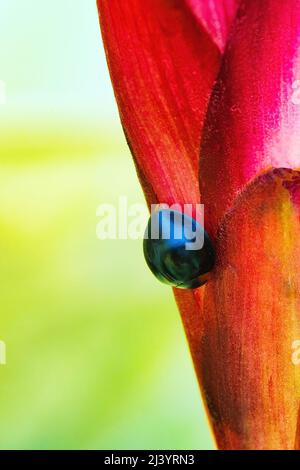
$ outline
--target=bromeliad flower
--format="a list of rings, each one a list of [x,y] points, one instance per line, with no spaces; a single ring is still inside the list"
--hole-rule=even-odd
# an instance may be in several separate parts
[[[300,176],[300,163],[300,109],[296,95],[300,77],[300,2],[279,0],[227,0],[98,0],[100,20],[107,57],[122,122],[148,203],[205,203],[205,228],[211,237],[204,246],[211,252],[211,239],[216,253],[215,265],[205,285],[195,289],[195,275],[204,259],[211,270],[210,258],[193,258],[171,253],[172,267],[161,261],[167,247],[146,251],[150,268],[172,285],[175,278],[189,271],[190,262],[196,270],[182,286],[190,289],[175,289],[175,295],[182,317],[198,378],[218,447],[222,449],[300,449],[300,379],[296,349],[300,343]],[[175,262],[184,263],[184,269],[174,269]]]

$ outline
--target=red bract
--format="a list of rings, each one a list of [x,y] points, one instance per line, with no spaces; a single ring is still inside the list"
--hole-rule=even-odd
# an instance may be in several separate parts
[[[211,38],[216,44],[221,52],[224,51],[227,41],[231,24],[236,12],[238,0],[215,0],[211,1],[199,0],[184,0],[196,17],[202,27],[204,27],[209,34]]]
[[[300,166],[299,136],[300,102],[298,90],[300,76],[300,5],[298,1],[268,0],[261,2],[243,0],[237,13],[238,1],[228,0],[98,0],[100,20],[109,66],[122,121],[148,202],[181,203],[204,202],[206,227],[214,239],[217,255],[216,266],[208,283],[200,289],[175,292],[190,346],[196,371],[219,449],[299,449],[299,403],[300,383],[292,357],[295,341],[300,341],[300,279],[299,173],[294,169]],[[201,197],[198,178],[199,169]]]
[[[299,367],[293,359],[293,351],[300,337],[299,190],[299,172],[292,169],[300,167],[299,133],[300,129],[300,112],[297,80],[300,75],[300,2],[269,1],[262,2],[245,1],[241,5],[230,41],[224,56],[220,74],[212,95],[202,139],[200,163],[200,184],[202,200],[205,205],[207,222],[211,232],[215,234],[218,260],[212,281],[203,292],[204,337],[200,362],[202,383],[219,448],[290,449],[299,448]]]
[[[223,59],[219,78],[213,92],[202,140],[200,183],[202,200],[206,207],[206,215],[212,231],[216,231],[221,218],[230,207],[235,197],[242,188],[257,175],[273,167],[295,168],[300,166],[300,107],[297,103],[297,88],[300,84],[296,81],[300,76],[300,4],[297,0],[288,2],[270,0],[262,2],[247,1],[242,3],[235,25],[233,34]]]
[[[224,35],[233,19],[235,1],[210,2],[210,5],[224,5],[224,13],[218,8],[222,22],[218,25],[214,11],[208,8],[206,1],[158,0],[98,0],[101,28],[109,67],[122,122],[148,203],[164,202],[169,204],[178,203],[199,203],[200,199],[198,179],[200,138],[205,115],[212,87],[220,67],[221,54],[225,41]],[[199,303],[201,299],[200,292],[181,292],[175,292],[182,316],[196,369],[199,365],[199,332],[200,328]],[[223,31],[223,41],[221,47],[217,46],[219,35],[218,31]],[[229,12],[227,4],[231,5]]]
[[[220,66],[220,51],[216,45],[217,39],[208,33],[212,28],[206,8],[203,24],[198,6],[202,2],[175,0],[98,0],[102,32],[110,71],[123,125],[149,202],[182,203],[199,203],[199,186],[198,182],[199,152],[201,132],[211,90]]]

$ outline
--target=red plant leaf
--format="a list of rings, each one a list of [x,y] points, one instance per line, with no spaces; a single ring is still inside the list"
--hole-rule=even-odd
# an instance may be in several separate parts
[[[205,214],[211,231],[215,232],[222,218],[243,186],[260,173],[272,167],[280,167],[295,168],[300,166],[300,80],[300,41],[300,1],[267,0],[262,2],[243,1],[226,51],[224,55],[220,74],[211,99],[203,135],[200,163],[200,186],[202,201],[205,205]]]
[[[199,193],[198,174],[200,139],[205,114],[212,87],[220,66],[220,52],[214,40],[206,30],[208,23],[209,11],[203,7],[203,25],[199,8],[204,1],[193,2],[188,6],[181,0],[98,0],[102,33],[112,80],[123,126],[136,163],[138,172],[149,202],[180,203],[199,203]],[[222,34],[224,39],[225,25]],[[226,19],[230,23],[232,18]]]
[[[230,1],[208,2],[204,0],[193,1],[173,0],[98,0],[102,33],[109,67],[122,122],[127,139],[136,163],[138,173],[149,203],[162,202],[169,203],[196,203],[200,200],[198,179],[200,139],[205,115],[212,87],[220,67],[221,56],[235,11],[235,2]],[[174,291],[180,309],[193,358],[197,375],[201,376],[202,340],[205,331],[202,310],[202,289],[191,291]]]
[[[300,389],[299,361],[300,343],[300,217],[300,171],[274,170],[259,177],[242,191],[224,220],[216,240],[217,262],[212,281],[205,286],[203,300],[203,317],[199,363],[201,369],[199,374],[205,399],[219,448],[224,449],[299,449],[300,441],[299,427]]]
[[[208,0],[202,0],[186,3],[182,0],[97,0],[101,27],[108,63],[123,126],[148,203],[198,203],[200,199],[198,178],[200,138],[211,89],[220,67],[221,56],[217,43],[215,11],[206,6]],[[181,291],[176,293],[195,363],[197,363],[198,351],[196,336],[199,329],[199,315],[191,313],[199,311],[200,293],[186,292]],[[234,15],[233,8],[224,7],[222,23],[222,39],[225,43],[225,31],[228,31]],[[218,5],[227,4],[227,0],[219,0]],[[218,7],[218,15],[222,16]],[[209,18],[211,12],[213,17]]]
[[[200,163],[200,188],[209,230],[216,238],[217,262],[211,281],[202,289],[202,335],[199,377],[219,449],[300,449],[300,385],[298,367],[293,361],[293,345],[300,341],[300,263],[300,210],[300,173],[294,169],[300,166],[300,101],[299,97],[300,59],[300,2],[266,1],[262,2],[242,1],[225,54],[219,76],[212,95],[202,136]]]

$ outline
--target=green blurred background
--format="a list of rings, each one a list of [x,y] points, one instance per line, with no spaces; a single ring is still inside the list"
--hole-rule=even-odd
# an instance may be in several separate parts
[[[96,236],[96,208],[102,203],[117,203],[119,195],[126,195],[131,203],[143,202],[143,197],[120,126],[101,43],[95,0],[0,0],[0,79],[6,83],[6,103],[0,106],[0,246],[1,250],[0,265],[1,299],[0,337],[7,345],[7,364],[0,367],[0,449],[19,449],[211,449],[213,445],[201,402],[179,316],[170,290],[156,282],[145,266],[140,241],[99,241]]]

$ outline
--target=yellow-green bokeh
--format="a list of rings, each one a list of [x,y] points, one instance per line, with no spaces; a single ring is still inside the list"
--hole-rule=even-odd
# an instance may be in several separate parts
[[[213,447],[178,313],[170,289],[157,283],[144,264],[140,241],[99,241],[96,236],[96,208],[102,203],[117,203],[120,195],[126,195],[131,203],[143,202],[143,197],[119,123],[100,39],[95,0],[0,0],[0,79],[6,83],[6,104],[0,106],[0,281],[1,285],[0,338],[7,344],[7,364],[0,367],[0,449],[7,449],[144,449],[208,449]]]

